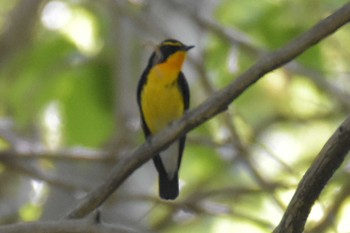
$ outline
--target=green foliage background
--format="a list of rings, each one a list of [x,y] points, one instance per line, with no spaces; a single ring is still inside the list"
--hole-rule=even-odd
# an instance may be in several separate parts
[[[0,1],[0,176],[0,222],[4,224],[32,220],[55,220],[71,209],[80,197],[100,183],[120,158],[144,142],[140,127],[135,94],[138,79],[155,44],[169,36],[197,46],[191,53],[184,69],[191,88],[191,106],[196,107],[215,91],[223,88],[254,63],[264,53],[278,49],[347,2],[343,0],[272,0],[162,1],[158,0],[110,1],[68,0],[40,1],[30,16],[34,23],[30,24],[24,19],[16,22],[16,10],[22,12],[25,0],[19,1]],[[182,188],[180,198],[170,203],[159,200],[157,196],[157,178],[151,161],[136,171],[102,208],[105,221],[112,223],[119,222],[137,228],[165,232],[271,232],[279,221],[300,179],[326,141],[350,110],[349,76],[350,34],[349,26],[345,26],[329,38],[319,43],[290,64],[267,75],[247,91],[225,112],[189,133],[187,145],[181,169]],[[350,224],[345,220],[350,212],[349,199],[348,162],[346,161],[326,189],[310,215],[306,232],[322,232],[337,233],[350,231]],[[29,29],[23,40],[15,35],[24,28]],[[219,31],[229,31],[230,39]],[[202,22],[217,22],[213,27]],[[238,37],[244,43],[233,43]],[[10,158],[1,156],[10,153]]]

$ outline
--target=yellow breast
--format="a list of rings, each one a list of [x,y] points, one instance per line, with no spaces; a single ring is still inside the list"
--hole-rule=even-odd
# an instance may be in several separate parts
[[[184,100],[177,83],[178,77],[181,67],[176,67],[167,63],[162,63],[152,68],[148,76],[148,80],[143,88],[141,96],[141,105],[145,121],[152,134],[156,133],[163,129],[171,122],[181,117],[184,112]]]

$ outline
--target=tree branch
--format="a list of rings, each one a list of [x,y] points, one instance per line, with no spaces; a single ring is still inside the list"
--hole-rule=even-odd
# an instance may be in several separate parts
[[[151,232],[144,229],[137,229],[134,227],[125,226],[117,224],[111,225],[110,224],[96,223],[91,221],[81,220],[67,220],[65,221],[60,221],[38,222],[32,222],[9,225],[0,226],[0,232],[3,233],[56,233],[91,233],[132,233]]]
[[[325,19],[321,21],[308,31],[296,39],[286,46],[275,52],[262,57],[259,61],[244,73],[237,78],[234,82],[222,90],[214,94],[206,101],[196,108],[190,111],[182,118],[169,126],[146,143],[140,146],[133,152],[122,159],[113,169],[106,181],[86,196],[85,199],[66,215],[66,218],[80,218],[85,216],[100,205],[117,189],[130,174],[160,151],[168,146],[173,141],[182,135],[223,111],[227,108],[229,104],[265,74],[290,61],[318,42],[334,32],[350,20],[350,3],[348,3]]]
[[[92,148],[82,147],[69,147],[58,150],[53,151],[48,149],[43,146],[34,145],[27,142],[28,146],[24,149],[12,149],[0,151],[0,161],[3,160],[13,159],[14,160],[32,160],[49,159],[55,161],[83,162],[94,162],[109,163],[117,160],[117,158],[111,156],[111,153],[105,150],[97,150]]]
[[[44,181],[49,184],[66,190],[71,192],[78,191],[84,191],[89,190],[90,186],[82,184],[77,182],[73,182],[69,180],[62,179],[61,177],[49,172],[47,172],[38,167],[34,164],[28,163],[24,163],[21,161],[19,161],[15,158],[17,157],[13,158],[7,157],[9,158],[0,160],[7,168],[16,171],[20,174],[22,174],[21,173],[38,180]]]
[[[305,174],[299,185],[278,227],[272,232],[277,233],[296,233],[303,232],[304,226],[312,206],[324,187],[337,169],[341,164],[350,148],[350,115],[339,127],[327,142],[312,165]]]

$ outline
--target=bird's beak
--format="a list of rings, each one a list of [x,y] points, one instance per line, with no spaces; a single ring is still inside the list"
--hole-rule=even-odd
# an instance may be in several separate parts
[[[187,51],[193,48],[194,47],[196,47],[192,45],[190,46],[185,46],[184,45],[183,50]]]

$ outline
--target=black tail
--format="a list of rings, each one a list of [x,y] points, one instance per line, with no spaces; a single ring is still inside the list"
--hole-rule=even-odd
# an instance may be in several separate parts
[[[176,173],[172,179],[169,179],[167,175],[165,174],[160,174],[159,177],[159,194],[162,199],[171,200],[172,200],[176,199],[179,193],[178,174]]]

